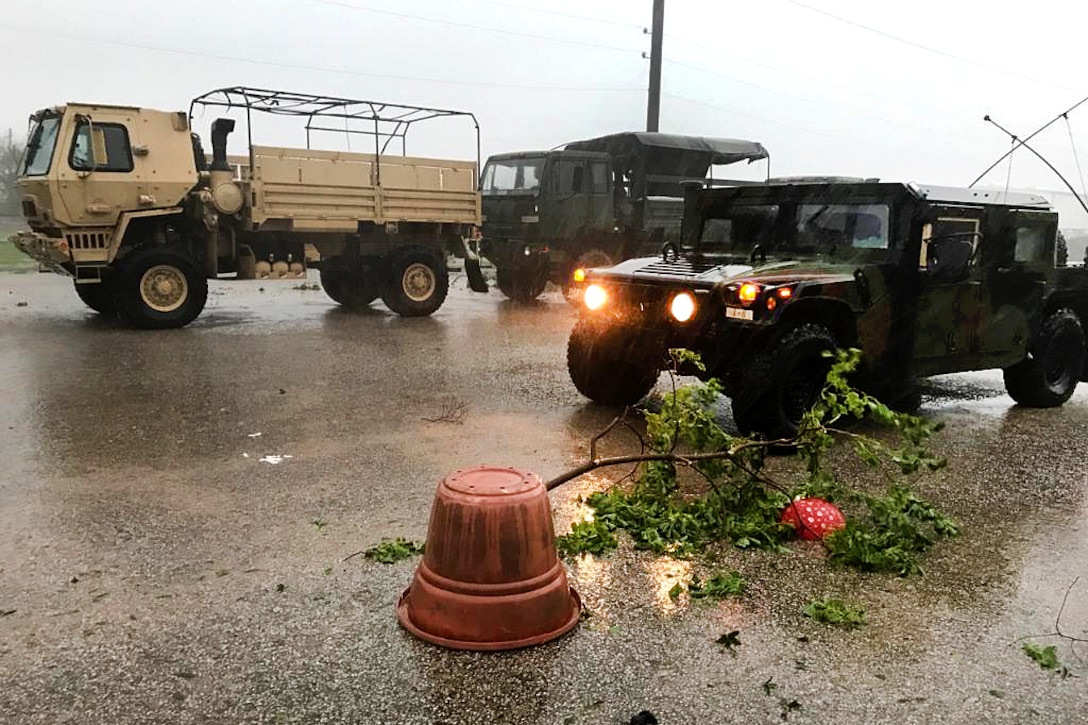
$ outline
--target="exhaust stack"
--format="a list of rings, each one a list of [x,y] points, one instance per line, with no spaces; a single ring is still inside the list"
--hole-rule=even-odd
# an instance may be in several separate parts
[[[213,121],[211,129],[212,155],[212,163],[210,169],[214,171],[232,171],[227,159],[227,139],[229,135],[235,129],[235,119],[220,118]]]

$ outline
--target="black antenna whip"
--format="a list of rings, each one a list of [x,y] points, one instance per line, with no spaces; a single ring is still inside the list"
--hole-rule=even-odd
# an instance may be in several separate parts
[[[985,176],[1013,153],[1020,146],[1027,146],[1027,142],[1065,116],[1073,111],[1086,102],[1088,102],[1088,96],[1086,96],[1071,107],[1058,115],[1025,138],[1021,140],[1010,134],[1016,142],[1013,147],[998,159],[975,179],[967,188],[971,188],[981,180]],[[989,115],[984,120],[990,121]]]
[[[1022,146],[1032,153],[1048,167],[1066,186],[1073,194],[1084,210],[1088,213],[1088,205],[1082,197],[1057,169],[1046,159],[1029,145],[1027,143],[1027,139],[1019,140],[1017,136],[1003,127],[987,115],[983,120],[992,124],[1011,138],[1014,142],[1018,142],[1018,146]]]

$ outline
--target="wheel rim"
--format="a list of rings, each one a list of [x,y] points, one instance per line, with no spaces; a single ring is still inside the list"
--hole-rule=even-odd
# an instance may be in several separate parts
[[[153,310],[163,313],[175,311],[183,305],[188,296],[188,283],[184,274],[176,267],[164,264],[152,266],[141,277],[139,288],[142,301]]]
[[[426,264],[419,261],[408,266],[405,270],[402,277],[402,288],[406,297],[415,302],[424,302],[428,300],[434,295],[437,285],[435,272]]]
[[[1044,378],[1047,385],[1052,390],[1061,391],[1068,385],[1072,376],[1072,346],[1076,344],[1075,336],[1067,332],[1056,337],[1046,350],[1043,365]]]

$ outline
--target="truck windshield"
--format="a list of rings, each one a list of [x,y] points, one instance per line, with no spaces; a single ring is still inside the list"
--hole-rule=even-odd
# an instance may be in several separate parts
[[[539,189],[541,176],[545,160],[541,158],[523,158],[515,159],[490,160],[483,171],[481,188],[482,192],[503,193],[533,191]]]
[[[59,116],[45,116],[36,121],[30,133],[21,172],[25,176],[38,176],[46,174],[49,170],[56,144],[60,120]]]

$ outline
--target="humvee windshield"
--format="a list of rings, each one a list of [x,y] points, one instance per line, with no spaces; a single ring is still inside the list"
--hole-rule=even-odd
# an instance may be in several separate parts
[[[60,121],[60,116],[48,115],[35,121],[30,133],[21,173],[25,176],[38,176],[46,174],[49,170],[56,143]]]
[[[710,254],[749,255],[758,244],[760,253],[781,258],[815,256],[848,259],[869,250],[883,250],[889,247],[889,207],[885,204],[843,204],[804,203],[795,205],[737,204],[713,211],[713,217],[704,219],[697,251]]]
[[[486,166],[482,175],[481,190],[486,193],[504,193],[536,191],[539,187],[545,158],[519,158],[511,159],[490,160]]]

